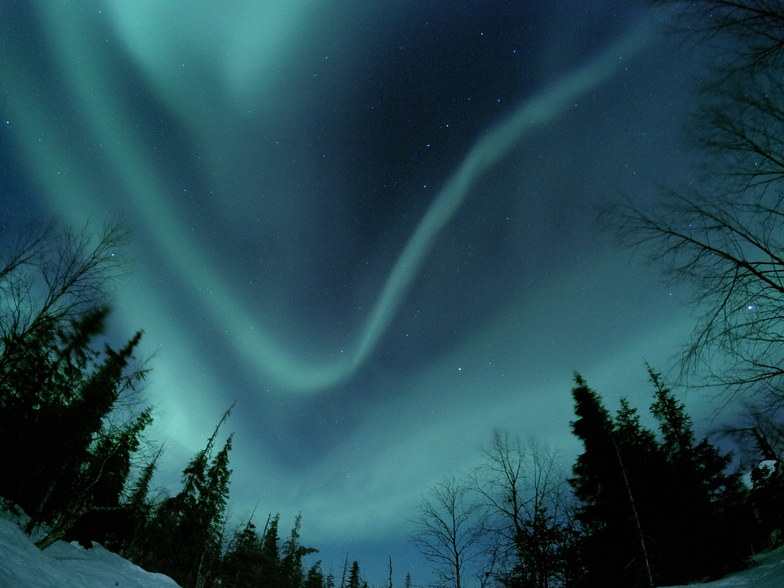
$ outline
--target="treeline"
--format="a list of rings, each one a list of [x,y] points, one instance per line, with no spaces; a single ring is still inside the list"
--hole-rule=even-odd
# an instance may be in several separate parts
[[[152,451],[142,436],[153,420],[153,409],[143,406],[138,386],[147,372],[135,355],[142,333],[138,332],[117,350],[106,343],[107,299],[124,233],[119,225],[110,225],[95,240],[86,229],[78,234],[48,229],[36,237],[7,244],[0,272],[0,448],[0,493],[6,508],[22,509],[29,517],[25,530],[36,535],[36,544],[42,549],[60,539],[77,540],[90,547],[94,540],[150,571],[166,573],[184,587],[263,586],[274,588],[361,588],[366,585],[356,560],[338,579],[323,572],[319,561],[305,569],[302,558],[318,550],[301,545],[299,516],[285,541],[278,536],[278,515],[269,517],[260,534],[251,519],[233,532],[227,530],[227,506],[231,470],[229,460],[233,435],[220,442],[219,434],[231,411],[226,411],[204,447],[183,467],[180,491],[168,497],[150,486],[161,451]]]
[[[713,579],[744,567],[754,552],[784,544],[784,470],[781,466],[784,449],[784,430],[757,411],[749,426],[731,428],[732,435],[754,440],[745,453],[752,463],[747,480],[730,453],[723,452],[706,438],[697,440],[690,416],[657,372],[648,368],[652,389],[649,413],[657,426],[655,431],[642,426],[639,411],[624,397],[614,415],[605,406],[601,397],[577,374],[572,392],[575,415],[570,427],[583,448],[571,469],[571,475],[561,469],[559,454],[532,441],[524,444],[498,431],[484,454],[483,464],[462,479],[451,477],[432,488],[420,504],[413,539],[431,562],[441,584],[450,586],[567,587],[647,587],[673,585]]]
[[[142,436],[152,421],[152,409],[142,405],[138,387],[147,371],[135,357],[141,332],[116,349],[104,342],[108,309],[104,303],[122,233],[112,225],[91,246],[89,237],[51,231],[10,248],[0,269],[0,447],[0,496],[29,514],[28,528],[42,548],[60,539],[99,542],[148,570],[165,573],[184,586],[266,586],[274,588],[361,588],[365,585],[358,563],[346,561],[339,578],[323,572],[320,561],[305,567],[303,560],[318,551],[301,543],[299,516],[285,539],[280,536],[278,515],[268,517],[261,531],[252,518],[230,531],[226,525],[233,435],[220,436],[231,410],[225,413],[201,450],[184,466],[179,492],[163,496],[150,486],[161,451],[152,451]],[[434,566],[442,584],[516,587],[585,586],[647,586],[676,584],[716,577],[744,566],[751,554],[784,541],[784,473],[781,467],[784,431],[767,412],[750,411],[747,422],[727,430],[747,451],[745,463],[764,462],[751,469],[745,482],[739,469],[730,472],[731,456],[695,434],[691,418],[658,373],[648,368],[652,388],[650,414],[658,429],[645,429],[636,408],[625,398],[613,415],[580,375],[575,376],[573,433],[584,447],[568,475],[561,468],[558,453],[533,442],[523,443],[499,431],[485,450],[483,464],[464,479],[450,478],[432,489],[419,506],[413,539]]]

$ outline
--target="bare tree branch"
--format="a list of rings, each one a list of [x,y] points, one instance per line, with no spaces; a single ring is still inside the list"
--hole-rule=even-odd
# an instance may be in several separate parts
[[[484,514],[480,504],[471,499],[472,490],[469,486],[451,477],[433,487],[420,503],[417,516],[414,522],[416,529],[412,536],[412,540],[424,557],[436,566],[435,571],[441,581],[455,588],[462,588],[468,570],[479,560],[482,554],[481,540],[484,534]]]
[[[689,285],[694,293],[693,304],[698,313],[697,323],[682,355],[682,374],[707,373],[703,383],[727,390],[730,398],[739,393],[760,393],[772,404],[784,403],[784,189],[784,2],[777,0],[662,0],[674,7],[676,28],[699,46],[710,45],[712,80],[706,84],[690,129],[705,172],[698,184],[665,192],[661,203],[645,209],[630,201],[605,208],[600,221],[611,228],[626,246],[646,251],[650,262],[663,266],[670,281]]]
[[[511,438],[507,432],[497,430],[489,447],[484,452],[486,460],[474,473],[474,483],[489,509],[488,529],[496,538],[499,575],[508,580],[525,580],[525,584],[542,588],[559,584],[562,576],[560,552],[566,515],[565,511],[567,492],[565,475],[559,466],[557,453],[531,439],[524,446],[519,439]]]
[[[79,231],[59,231],[51,227],[25,240],[19,240],[9,248],[0,264],[0,374],[4,373],[6,366],[20,360],[18,354],[24,347],[24,341],[37,337],[50,330],[56,325],[66,324],[88,311],[104,305],[109,301],[111,280],[119,274],[119,251],[126,239],[126,230],[120,222],[110,222],[104,226],[97,238],[93,240],[88,226]]]

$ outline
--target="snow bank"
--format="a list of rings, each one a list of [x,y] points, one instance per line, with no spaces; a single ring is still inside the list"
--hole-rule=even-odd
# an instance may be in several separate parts
[[[698,585],[706,588],[737,588],[741,587],[756,588],[784,588],[784,545],[774,550],[754,556],[752,565],[749,569],[734,573],[715,581]],[[675,586],[669,588],[687,588]]]
[[[48,588],[105,588],[109,587],[134,588],[175,588],[179,586],[174,580],[162,574],[148,572],[98,545],[87,551],[76,543],[57,542],[43,551],[39,550],[13,520],[0,516],[0,587]]]

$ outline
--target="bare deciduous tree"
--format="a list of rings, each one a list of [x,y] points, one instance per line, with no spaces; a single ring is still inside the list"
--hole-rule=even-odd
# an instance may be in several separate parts
[[[784,372],[784,253],[784,210],[781,196],[764,193],[751,202],[703,199],[673,196],[662,211],[643,210],[630,204],[612,209],[610,218],[626,244],[649,247],[652,260],[664,263],[672,279],[691,282],[695,289],[695,303],[701,312],[690,342],[684,351],[684,369],[695,370],[707,366],[714,384],[741,389],[767,382],[774,389]]]
[[[711,56],[717,69],[703,92],[691,129],[704,166],[702,178],[695,185],[668,191],[660,203],[647,209],[630,201],[604,210],[603,219],[620,237],[623,244],[644,249],[653,261],[662,265],[672,281],[691,285],[699,319],[683,355],[683,374],[707,374],[706,383],[733,392],[764,392],[772,402],[784,401],[781,385],[784,374],[784,194],[779,183],[784,179],[784,62],[784,3],[772,0],[699,0],[695,2],[677,2],[687,30],[695,31],[698,42],[711,41]]]
[[[722,428],[721,432],[737,440],[742,450],[741,456],[745,466],[755,466],[760,460],[777,461],[784,461],[784,410],[780,410],[776,413],[762,410],[758,407],[746,405],[745,410],[741,417],[740,422],[735,422]]]
[[[498,539],[498,556],[500,560],[502,576],[525,582],[525,586],[547,587],[559,584],[561,578],[560,551],[566,519],[567,490],[565,476],[558,463],[557,454],[533,440],[524,445],[517,439],[512,439],[507,432],[495,431],[491,445],[484,451],[486,460],[475,472],[474,483],[489,509],[488,527]]]
[[[469,570],[479,562],[483,553],[482,539],[484,534],[484,514],[480,504],[472,496],[473,491],[470,486],[459,481],[454,477],[450,477],[433,487],[419,504],[417,516],[414,521],[415,529],[412,540],[425,558],[436,566],[435,571],[440,581],[455,588],[463,587]]]
[[[675,20],[673,25],[678,31],[696,39],[701,44],[710,43],[712,57],[725,57],[713,62],[714,67],[721,70],[720,80],[738,72],[760,71],[779,64],[784,43],[784,12],[780,0],[659,0],[660,4],[673,5],[681,20]]]
[[[22,238],[7,246],[0,270],[0,374],[6,365],[18,360],[16,354],[24,340],[56,325],[65,324],[88,311],[106,304],[108,295],[107,289],[118,272],[118,249],[125,243],[126,231],[120,222],[112,222],[105,225],[95,240],[91,239],[92,233],[87,227],[80,231],[61,231],[50,227],[33,236]]]

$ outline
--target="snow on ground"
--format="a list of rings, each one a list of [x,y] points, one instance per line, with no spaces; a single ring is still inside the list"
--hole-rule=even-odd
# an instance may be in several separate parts
[[[93,548],[88,550],[75,543],[58,542],[43,551],[39,550],[30,539],[18,526],[16,521],[9,519],[6,512],[0,515],[0,588],[105,588],[109,587],[132,588],[177,588],[178,584],[166,575],[146,571],[95,543]]]
[[[784,587],[784,545],[777,549],[754,556],[752,565],[749,569],[731,574],[721,579],[698,585],[705,588],[780,588]],[[683,587],[670,587],[674,588],[685,588]]]

